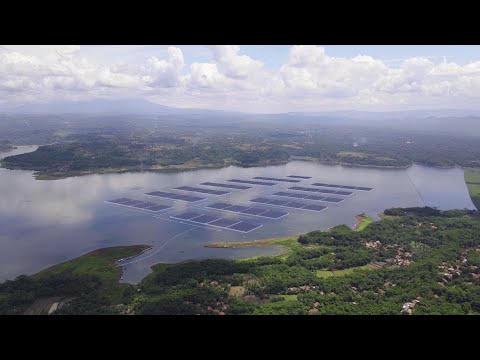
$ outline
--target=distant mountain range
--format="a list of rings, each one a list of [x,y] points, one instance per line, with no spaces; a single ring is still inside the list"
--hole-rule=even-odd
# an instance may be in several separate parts
[[[218,110],[198,109],[187,109],[170,107],[161,105],[142,99],[123,99],[119,100],[99,99],[85,101],[68,101],[54,102],[42,104],[28,104],[6,110],[0,111],[4,113],[25,114],[124,114],[153,115],[181,114],[188,115],[241,115],[244,117],[260,119],[271,119],[277,117],[285,118],[298,117],[329,118],[333,119],[337,118],[348,119],[380,120],[399,119],[414,119],[434,117],[475,117],[480,116],[480,110],[462,110],[458,109],[395,111],[383,112],[355,111],[335,111],[313,112],[294,112],[274,114],[257,114]]]

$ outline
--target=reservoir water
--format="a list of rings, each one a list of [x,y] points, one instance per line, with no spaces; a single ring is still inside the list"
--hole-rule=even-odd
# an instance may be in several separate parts
[[[156,173],[150,172],[83,176],[59,180],[35,180],[31,171],[0,169],[0,281],[12,279],[21,274],[32,274],[52,265],[69,260],[96,249],[120,245],[145,244],[154,247],[126,266],[122,281],[136,283],[151,271],[149,267],[159,262],[171,263],[194,259],[217,258],[237,258],[275,254],[282,250],[277,247],[257,247],[234,249],[206,248],[206,243],[222,241],[244,241],[288,236],[342,224],[353,226],[356,215],[364,212],[376,218],[378,213],[389,207],[431,206],[441,209],[475,209],[470,199],[464,179],[463,168],[439,169],[415,165],[406,169],[388,169],[349,167],[302,161],[294,161],[284,165],[251,168],[229,167],[218,169],[207,169],[170,173]],[[195,186],[206,181],[225,183],[227,179],[250,179],[256,176],[271,177],[284,177],[290,175],[304,175],[313,177],[298,184],[303,187],[318,182],[373,187],[371,192],[359,192],[339,204],[331,205],[320,213],[288,209],[289,215],[279,220],[254,219],[263,227],[249,233],[207,229],[169,220],[169,215],[190,209],[212,214],[216,211],[205,210],[204,205],[147,198],[141,194],[155,190],[172,191],[173,186]],[[107,204],[105,200],[127,197],[174,206],[170,211],[158,215]],[[275,190],[259,186],[246,190],[235,190],[214,200],[247,205],[252,198],[285,189],[295,184],[284,183],[275,186]],[[33,146],[19,148],[10,152],[0,153],[0,157],[36,150]]]

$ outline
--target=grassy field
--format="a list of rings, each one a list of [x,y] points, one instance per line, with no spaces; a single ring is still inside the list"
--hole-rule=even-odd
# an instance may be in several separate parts
[[[357,223],[356,231],[363,231],[370,223],[374,222],[374,220],[366,214],[356,215]]]
[[[356,267],[351,268],[342,270],[338,270],[334,272],[327,270],[317,270],[316,275],[316,276],[320,278],[324,278],[334,276],[343,276],[351,274],[356,270],[372,270],[371,266],[367,264],[367,265]]]
[[[476,207],[476,208],[480,210],[480,169],[466,169],[465,172],[465,181],[467,185],[469,192],[472,201]]]
[[[35,278],[45,278],[50,276],[67,272],[80,275],[94,275],[99,277],[102,282],[102,286],[105,290],[105,294],[112,299],[118,299],[123,293],[123,287],[128,285],[118,283],[122,272],[120,267],[115,266],[115,261],[119,259],[135,255],[148,248],[148,246],[142,245],[136,245],[134,246],[121,246],[101,249],[93,251],[78,258],[52,266],[32,276]]]

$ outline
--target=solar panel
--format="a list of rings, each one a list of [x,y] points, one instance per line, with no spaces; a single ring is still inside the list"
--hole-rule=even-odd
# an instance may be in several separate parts
[[[314,183],[311,185],[318,186],[331,186],[329,184],[321,183]]]
[[[290,187],[287,189],[301,191],[315,192],[319,192],[320,189],[313,188],[309,188],[303,187],[293,186],[295,187]]]
[[[118,198],[120,199],[107,200],[107,202],[110,202],[114,204],[120,204],[124,205],[122,204],[129,201],[133,201],[131,199],[123,198]]]
[[[183,186],[179,187],[174,188],[178,190],[179,190],[195,192],[210,194],[219,195],[229,194],[231,192],[225,191],[216,190],[208,189],[197,188],[186,186]]]
[[[289,177],[294,178],[305,179],[309,179],[312,177],[306,176],[301,176],[289,175],[291,176],[286,176]]]
[[[136,208],[147,209],[153,206],[155,206],[155,204],[153,203],[148,203],[145,202],[132,206]]]
[[[353,192],[343,191],[336,191],[335,194],[344,195],[351,195],[352,193]]]
[[[231,179],[226,181],[233,182],[243,183],[259,185],[271,186],[276,185],[276,183],[268,182],[255,181],[247,180]]]
[[[335,190],[319,189],[318,191],[319,193],[332,194],[336,192]]]
[[[219,216],[206,215],[202,215],[189,220],[192,221],[204,224],[206,224],[222,218]]]
[[[301,209],[317,211],[321,211],[328,207],[324,206],[323,206],[312,204],[305,206]]]
[[[234,205],[229,207],[228,207],[223,210],[226,210],[234,212],[240,212],[248,209],[251,207],[238,205]]]
[[[285,207],[297,208],[301,208],[307,205],[306,203],[296,202],[290,202],[284,206],[287,206]]]
[[[269,210],[258,208],[253,207],[243,211],[241,211],[242,214],[259,215]]]
[[[132,205],[141,203],[141,201],[135,200],[128,200],[130,201],[126,201],[120,204],[124,205],[131,206],[132,206]]]
[[[159,211],[164,210],[170,208],[171,208],[171,206],[161,205],[158,205],[151,207],[147,210],[156,212]]]
[[[326,197],[322,196],[314,195],[310,195],[306,197],[306,199],[311,200],[321,201],[322,200]]]
[[[273,200],[268,203],[272,205],[282,206],[288,203],[290,201],[288,200]]]
[[[275,219],[277,219],[287,215],[288,213],[283,212],[279,211],[275,211],[271,210],[262,214],[261,216],[264,217]]]
[[[351,186],[343,185],[341,186],[340,187],[340,188],[353,190],[357,188],[355,186]]]
[[[310,195],[305,194],[301,194],[285,192],[277,192],[272,195],[287,197],[300,198],[305,198]]]
[[[146,193],[146,195],[175,200],[180,200],[184,201],[193,202],[203,200],[206,198],[202,198],[193,196],[189,196],[180,194],[170,193],[158,191],[153,191],[155,192]]]
[[[255,224],[249,223],[243,221],[228,227],[228,229],[231,229],[247,233],[253,230],[262,226],[262,225]]]
[[[283,182],[296,183],[300,182],[299,180],[285,179],[276,178],[266,177],[254,177],[254,179],[268,180],[275,181]]]
[[[230,184],[214,183],[210,182],[204,182],[206,183],[201,183],[201,185],[212,186],[227,188],[237,189],[242,190],[251,189],[251,187],[247,186],[238,185]]]
[[[201,216],[202,214],[194,212],[187,212],[177,215],[171,216],[172,218],[176,218],[184,220],[187,220],[192,219],[196,217]]]
[[[252,199],[249,201],[254,202],[261,203],[265,203],[265,204],[270,202],[271,200],[271,199],[260,197],[258,198]]]
[[[206,206],[206,207],[216,209],[223,209],[227,207],[229,207],[232,205],[225,203],[217,203],[210,205]]]
[[[215,226],[227,228],[227,227],[235,224],[240,222],[240,220],[236,219],[221,218],[221,219],[209,223],[209,225],[213,225]]]
[[[273,193],[273,195],[282,196],[287,196],[291,193],[287,192],[275,192],[277,193]]]
[[[364,187],[356,187],[356,190],[367,191],[369,191],[373,189],[374,188]]]
[[[323,201],[328,202],[338,203],[344,200],[342,199],[330,197],[327,197],[323,199]]]

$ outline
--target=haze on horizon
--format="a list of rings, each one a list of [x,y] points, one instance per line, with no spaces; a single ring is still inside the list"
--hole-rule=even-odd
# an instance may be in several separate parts
[[[336,111],[341,110],[382,111],[436,109],[477,109],[480,98],[480,46],[263,46],[257,45],[185,46],[133,45],[123,46],[77,45],[59,46],[24,45],[18,46],[0,45],[0,110],[35,104],[102,99],[142,99],[161,105],[180,108],[197,108],[260,113]]]

